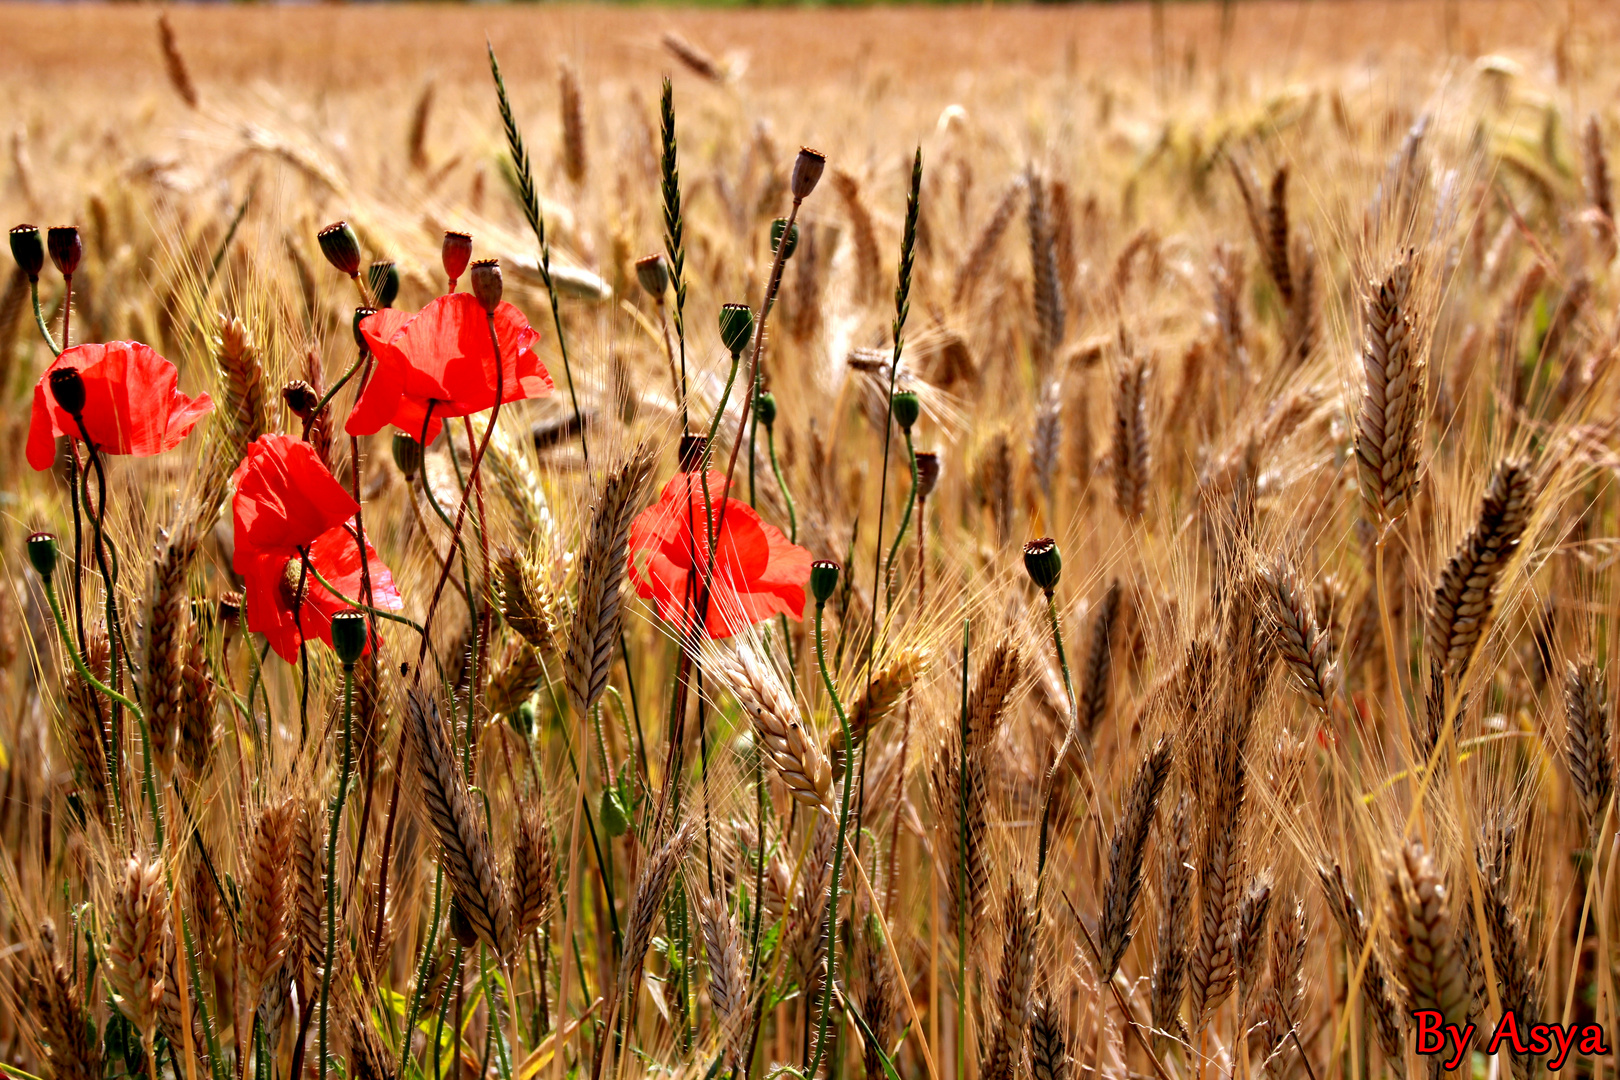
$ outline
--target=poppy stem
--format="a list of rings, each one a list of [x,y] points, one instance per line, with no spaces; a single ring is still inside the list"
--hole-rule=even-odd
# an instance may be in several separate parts
[[[767,447],[773,473],[787,509],[790,527],[789,534],[790,542],[796,543],[797,525],[795,502],[784,480],[778,459],[774,437],[774,425],[767,425]]]
[[[335,915],[336,901],[335,888],[338,833],[345,801],[351,766],[352,708],[354,665],[346,662],[343,666],[344,700],[341,768],[337,795],[332,812],[327,855],[326,893],[327,909],[325,951],[323,955],[319,1024],[319,1078],[325,1080],[329,1064],[328,1041],[328,1019],[332,962],[335,955]]]
[[[833,986],[835,982],[839,884],[850,806],[850,790],[854,777],[854,755],[847,752],[844,756],[844,775],[840,801],[839,823],[830,882],[826,933],[827,967],[824,979],[819,1026],[813,1054],[803,1075],[812,1080],[818,1073],[827,1039]],[[822,679],[839,721],[845,747],[853,746],[847,717],[826,663],[823,621],[825,601],[817,598],[814,627],[817,661]]]
[[[907,503],[898,529],[889,552],[883,575],[887,594],[887,606],[891,609],[894,599],[894,565],[903,540],[907,533],[918,490],[918,472],[911,431],[908,426],[904,431],[911,480]]]
[[[55,341],[43,316],[40,304],[37,277],[32,277],[30,283],[32,306],[36,323],[47,345],[55,357],[59,357],[63,350]]]
[[[1040,896],[1044,888],[1044,873],[1048,852],[1050,819],[1057,779],[1061,769],[1076,741],[1077,733],[1077,708],[1070,670],[1063,641],[1060,617],[1052,588],[1048,588],[1044,591],[1055,652],[1062,674],[1069,710],[1069,718],[1064,739],[1044,779],[1037,859],[1037,912]]]
[[[366,604],[346,596],[311,563],[309,567],[311,573],[319,583],[343,603],[356,610],[372,616],[405,625],[419,634],[425,634],[424,628],[409,617]]]
[[[304,423],[302,437],[304,441],[308,441],[310,431],[316,418],[324,411],[335,396],[361,369],[370,358],[369,353],[363,350],[356,361],[334,385],[320,398]]]
[[[64,274],[65,290],[62,308],[63,316],[61,351],[66,351],[70,346],[70,338],[71,308],[73,285],[73,277],[71,273]]]
[[[79,674],[93,689],[128,708],[138,718],[143,716],[139,706],[133,701],[105,684],[90,671],[83,658],[74,646],[69,629],[60,607],[52,581],[46,578],[44,584],[45,592],[60,634],[70,658]]]

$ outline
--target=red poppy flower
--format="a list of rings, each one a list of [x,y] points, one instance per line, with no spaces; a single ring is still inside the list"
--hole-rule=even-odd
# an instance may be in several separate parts
[[[233,569],[245,579],[248,630],[264,633],[277,654],[289,663],[296,662],[301,642],[317,638],[331,645],[331,616],[350,607],[303,567],[303,560],[348,598],[360,599],[363,588],[355,515],[359,507],[333,477],[310,445],[284,435],[271,434],[254,441],[235,473]],[[365,547],[374,607],[398,611],[403,605],[391,574],[368,539]]]
[[[455,293],[437,298],[415,315],[388,308],[364,319],[359,326],[376,363],[344,427],[350,435],[372,434],[391,424],[427,444],[437,437],[444,418],[469,415],[495,406],[497,369],[484,309],[470,293]],[[501,353],[502,403],[550,394],[554,384],[532,348],[540,336],[513,304],[502,302],[495,309],[494,322]],[[423,436],[424,419],[428,420],[425,440]]]
[[[718,528],[714,552],[713,584],[703,627],[711,638],[725,638],[779,613],[800,621],[812,562],[810,552],[793,544],[744,502],[725,497],[726,479],[722,473],[709,472],[708,485],[713,521]],[[664,487],[659,502],[641,513],[632,524],[629,541],[631,556],[629,572],[639,597],[653,601],[660,618],[689,629],[695,620],[696,596],[709,563],[708,522],[702,477],[695,473],[679,473]],[[686,590],[695,566],[692,596]]]
[[[82,415],[86,431],[100,452],[143,457],[156,455],[175,447],[214,406],[206,392],[193,399],[177,390],[177,368],[146,345],[131,341],[117,341],[104,344],[83,344],[62,352],[36,384],[25,456],[37,472],[50,468],[55,458],[55,440],[57,436],[83,437],[73,417],[57,403],[48,381],[51,371],[67,368],[79,370],[84,385],[85,399]]]

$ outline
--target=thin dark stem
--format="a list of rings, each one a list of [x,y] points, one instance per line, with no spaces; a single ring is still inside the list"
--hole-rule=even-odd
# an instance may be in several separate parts
[[[846,753],[844,757],[845,773],[842,787],[838,831],[831,874],[826,935],[827,966],[821,1003],[819,1028],[813,1055],[804,1074],[811,1080],[816,1078],[824,1052],[830,1017],[832,992],[835,980],[839,883],[849,813],[850,789],[853,779],[853,754]],[[826,663],[823,628],[824,601],[818,599],[816,604],[815,637],[817,660],[824,686],[831,700],[840,724],[844,747],[853,746],[846,714]]]
[[[328,1021],[331,974],[335,957],[337,842],[347,790],[351,763],[353,664],[347,663],[343,666],[344,689],[344,703],[341,768],[337,796],[332,813],[327,854],[326,890],[327,894],[327,918],[325,951],[323,955],[319,1026],[319,1078],[325,1080],[329,1064],[328,1041]]]

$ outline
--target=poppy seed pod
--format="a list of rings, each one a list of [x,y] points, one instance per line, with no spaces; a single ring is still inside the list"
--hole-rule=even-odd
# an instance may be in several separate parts
[[[309,383],[303,380],[296,380],[288,383],[282,388],[282,398],[289,411],[302,420],[308,422],[315,414],[320,398]]]
[[[791,177],[791,192],[796,201],[803,200],[814,190],[823,172],[826,161],[825,155],[809,147],[801,147],[796,158]]]
[[[657,302],[662,303],[670,284],[670,275],[667,261],[660,252],[638,259],[635,264],[636,277],[641,288],[654,298]]]
[[[352,318],[352,331],[358,348],[363,352],[368,351],[368,346],[361,328],[361,323],[367,318],[378,313],[378,309],[371,307],[357,307]]]
[[[777,416],[777,405],[773,394],[767,391],[762,391],[755,397],[755,408],[759,421],[768,429],[772,427]]]
[[[701,434],[685,433],[680,438],[678,457],[679,467],[682,472],[693,472],[700,467],[707,448],[707,437]]]
[[[321,229],[316,237],[323,255],[334,268],[351,277],[355,277],[359,273],[361,256],[358,237],[352,227],[345,221],[339,221]]]
[[[782,237],[787,225],[786,219],[774,219],[771,228],[771,248],[774,255],[782,241]],[[794,224],[786,243],[782,256],[784,262],[792,257],[795,250],[799,236],[799,225]]]
[[[1055,540],[1048,537],[1027,542],[1024,546],[1023,556],[1026,570],[1033,582],[1049,595],[1060,580],[1062,565],[1061,556]]]
[[[743,304],[724,304],[719,315],[719,328],[722,341],[733,357],[739,356],[752,340],[754,325],[754,317],[750,307]]]
[[[915,455],[918,478],[918,498],[927,499],[936,487],[940,474],[940,461],[937,453],[925,451]]]
[[[83,412],[86,402],[87,394],[83,376],[77,368],[61,367],[51,371],[48,377],[51,392],[57,404],[71,416],[77,417]]]
[[[915,391],[906,390],[897,392],[891,398],[891,408],[894,419],[904,430],[909,431],[916,423],[920,416],[920,400]]]
[[[50,256],[57,269],[66,277],[72,276],[78,267],[83,253],[82,240],[77,226],[59,226],[49,228],[47,235],[47,245]]]
[[[443,269],[451,282],[457,281],[465,272],[471,258],[472,248],[472,237],[469,233],[446,231],[442,242],[441,255]]]
[[[829,560],[817,560],[812,563],[810,577],[811,591],[818,605],[823,605],[832,595],[837,583],[840,570],[840,566],[837,562]]]
[[[29,536],[26,542],[28,556],[31,564],[43,580],[50,582],[56,566],[58,553],[57,540],[54,534],[46,532],[38,532]]]
[[[368,268],[368,284],[377,308],[387,308],[392,306],[400,288],[400,275],[396,264],[392,261],[373,262]]]
[[[235,622],[240,616],[243,600],[242,593],[234,591],[229,591],[221,595],[217,607],[217,616],[222,624],[230,624]]]
[[[364,653],[367,640],[367,627],[365,615],[360,611],[337,612],[331,619],[331,637],[333,648],[341,663],[351,669]]]
[[[45,257],[44,245],[38,228],[34,225],[24,224],[13,227],[10,231],[10,247],[14,258],[20,268],[31,282],[37,282],[38,276],[43,268]]]
[[[423,447],[414,437],[402,432],[395,432],[392,438],[392,455],[395,463],[407,480],[412,479],[421,468],[423,457]]]
[[[485,311],[492,314],[501,301],[503,289],[502,275],[499,260],[495,259],[477,261],[471,264],[470,281],[473,294]]]

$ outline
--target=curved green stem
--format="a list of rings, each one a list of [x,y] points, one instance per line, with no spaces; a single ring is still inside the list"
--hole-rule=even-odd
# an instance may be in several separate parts
[[[1045,593],[1056,655],[1061,669],[1069,711],[1069,718],[1064,739],[1045,777],[1038,846],[1037,873],[1037,900],[1044,887],[1044,871],[1048,854],[1050,818],[1057,777],[1076,740],[1077,730],[1077,709],[1071,674],[1063,641],[1060,618],[1053,591],[1048,588]]]
[[[44,585],[46,595],[63,642],[79,674],[92,688],[128,709],[139,719],[144,719],[144,714],[136,703],[100,681],[88,668],[74,645],[71,634],[60,608],[51,579],[45,578]]]
[[[915,504],[918,488],[918,474],[915,451],[910,427],[904,431],[911,483],[904,512],[890,549],[885,565],[884,572],[887,606],[892,608],[894,597],[894,584],[893,571],[896,558],[907,532]]]
[[[327,896],[327,932],[323,964],[319,1022],[319,1078],[325,1080],[329,1066],[328,1031],[331,973],[335,954],[336,874],[337,842],[351,766],[352,708],[354,665],[344,664],[344,697],[342,757],[337,796],[332,813],[327,854],[326,892]]]
[[[817,1075],[823,1054],[829,1025],[832,991],[835,980],[837,934],[836,927],[840,875],[850,806],[850,789],[853,781],[854,755],[846,753],[838,830],[832,867],[827,915],[827,966],[821,1004],[819,1029],[811,1060],[804,1075],[812,1078]],[[824,601],[818,600],[816,606],[815,639],[818,667],[839,721],[845,746],[853,746],[847,717],[826,663],[823,628]]]
[[[367,358],[367,352],[362,350],[354,363],[336,383],[320,398],[311,414],[311,420],[304,423],[304,435],[306,440],[314,418],[319,416],[341,389],[359,372]]]
[[[312,562],[308,565],[310,572],[321,585],[341,602],[356,610],[375,617],[402,624],[421,634],[425,632],[422,626],[409,618],[400,614],[364,604],[345,595],[320,573]]]
[[[787,486],[784,481],[782,471],[778,460],[774,438],[774,425],[767,425],[767,446],[774,475],[780,492],[786,504],[790,527],[789,536],[790,542],[796,543],[797,524],[795,503]]]
[[[44,339],[54,356],[59,357],[63,351],[54,339],[43,316],[39,300],[38,277],[31,277],[30,284],[33,312],[36,323]]]

